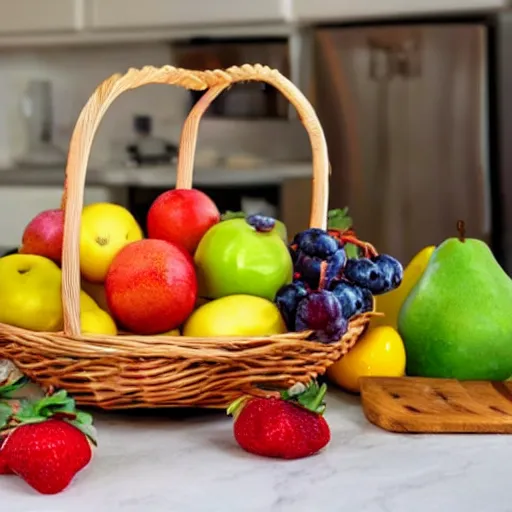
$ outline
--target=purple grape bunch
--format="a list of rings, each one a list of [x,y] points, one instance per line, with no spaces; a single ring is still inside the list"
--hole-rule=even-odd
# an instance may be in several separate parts
[[[395,258],[384,254],[379,255],[373,250],[365,250],[360,258],[348,258],[345,251],[343,237],[337,237],[322,229],[311,228],[296,235],[289,247],[294,266],[294,277],[293,282],[282,287],[276,294],[275,302],[289,330],[299,332],[309,330],[313,331],[313,339],[325,343],[332,343],[337,341],[347,332],[350,320],[356,316],[371,311],[373,307],[373,297],[393,290],[401,284],[403,276],[403,267]],[[355,237],[351,236],[349,241],[353,243]]]

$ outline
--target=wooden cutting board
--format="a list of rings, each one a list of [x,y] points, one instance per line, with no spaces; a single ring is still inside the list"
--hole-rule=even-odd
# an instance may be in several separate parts
[[[447,379],[366,377],[361,379],[361,394],[362,404],[365,415],[370,422],[388,431],[404,433],[493,433],[508,434],[512,433],[512,382],[462,381]]]

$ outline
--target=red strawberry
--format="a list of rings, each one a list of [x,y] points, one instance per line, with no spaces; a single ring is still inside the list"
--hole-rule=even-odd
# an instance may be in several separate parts
[[[228,413],[235,416],[234,431],[235,439],[244,450],[257,455],[287,459],[295,459],[309,456],[315,454],[327,445],[330,440],[330,429],[322,414],[325,409],[323,400],[326,390],[325,384],[320,387],[314,382],[307,388],[301,384],[296,385],[288,391],[281,394],[281,398],[257,398],[243,397],[235,402],[229,407]]]
[[[64,490],[70,483],[74,476],[91,461],[92,451],[87,437],[77,428],[66,421],[58,419],[50,419],[43,422],[21,425],[14,430],[6,440],[0,453],[4,461],[4,465],[22,478],[37,491],[43,494],[55,494]]]
[[[12,474],[12,472],[7,465],[5,460],[3,451],[1,451],[1,448],[3,444],[0,440],[0,475],[5,475]]]
[[[44,494],[55,494],[65,489],[77,473],[89,463],[92,453],[90,442],[94,443],[95,433],[91,415],[76,410],[74,400],[63,390],[56,391],[51,388],[44,397],[36,400],[7,398],[0,401],[0,444],[0,474],[17,474],[36,490]]]

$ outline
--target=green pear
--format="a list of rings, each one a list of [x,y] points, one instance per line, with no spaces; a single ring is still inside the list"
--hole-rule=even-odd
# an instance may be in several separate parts
[[[407,357],[407,375],[440,378],[455,378],[461,380],[505,380],[512,375],[512,281],[497,262],[490,249],[484,242],[474,239],[466,239],[462,237],[445,240],[434,252],[422,277],[411,291],[399,313],[398,328],[405,345]]]

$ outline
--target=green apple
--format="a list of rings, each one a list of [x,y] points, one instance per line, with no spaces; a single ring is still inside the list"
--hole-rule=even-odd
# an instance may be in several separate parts
[[[276,220],[275,229],[276,231],[284,242],[286,245],[288,242],[288,238],[286,225],[282,222],[278,220]]]
[[[200,242],[194,256],[199,286],[199,296],[215,299],[234,294],[244,294],[258,296],[273,301],[280,287],[291,282],[293,275],[293,264],[287,247],[276,227],[267,232],[259,232],[242,218],[234,218],[218,223],[209,229]]]
[[[281,221],[275,219],[275,230],[280,236],[283,240],[285,244],[288,244],[288,237],[286,225]],[[230,220],[236,218],[246,218],[247,214],[241,210],[236,212],[227,210],[221,217],[221,221]]]

